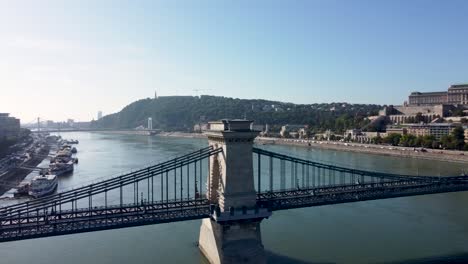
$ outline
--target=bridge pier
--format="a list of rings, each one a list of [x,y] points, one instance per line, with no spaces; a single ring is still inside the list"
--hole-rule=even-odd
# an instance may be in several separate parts
[[[201,251],[211,264],[246,263],[266,263],[266,257],[261,237],[260,222],[272,214],[267,208],[259,208],[256,201],[256,191],[254,185],[252,147],[254,138],[258,135],[258,131],[252,131],[250,127],[253,121],[241,120],[224,120],[220,122],[210,122],[210,129],[206,132],[209,143],[214,148],[222,148],[223,152],[211,157],[210,162],[207,197],[216,208],[212,208],[211,218],[203,220],[200,230],[199,247]]]
[[[241,223],[219,223],[211,219],[204,219],[202,223],[200,231],[199,246],[200,249],[209,262],[214,264],[221,263],[225,264],[250,263],[266,263],[266,258],[264,248],[262,243],[260,227],[260,221],[256,221]]]

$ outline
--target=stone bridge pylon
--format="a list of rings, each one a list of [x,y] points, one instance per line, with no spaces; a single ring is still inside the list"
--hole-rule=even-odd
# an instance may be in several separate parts
[[[244,120],[223,120],[219,122],[211,122],[209,130],[204,133],[208,136],[209,145],[215,149],[222,148],[222,152],[210,157],[209,177],[207,183],[208,189],[206,194],[211,203],[217,205],[212,211],[211,217],[203,220],[200,231],[199,245],[200,249],[210,263],[266,263],[265,253],[261,238],[260,222],[271,215],[267,208],[258,208],[256,201],[256,192],[254,183],[252,150],[254,138],[260,133],[251,129],[252,121]]]

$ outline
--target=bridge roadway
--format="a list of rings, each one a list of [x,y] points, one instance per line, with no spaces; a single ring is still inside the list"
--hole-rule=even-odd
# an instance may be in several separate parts
[[[0,218],[0,242],[96,231],[146,225],[208,218],[212,213],[216,214],[216,205],[211,205],[207,199],[189,199],[189,200],[149,203],[129,204],[121,206],[94,207],[82,209],[55,211],[41,211],[13,214],[3,213]],[[387,182],[380,182],[361,184],[349,184],[303,189],[293,189],[270,192],[264,192],[257,194],[257,207],[268,208],[273,211],[315,206],[380,199],[438,193],[468,191],[468,177],[447,177],[436,180],[432,179],[425,182],[418,180],[398,180]]]

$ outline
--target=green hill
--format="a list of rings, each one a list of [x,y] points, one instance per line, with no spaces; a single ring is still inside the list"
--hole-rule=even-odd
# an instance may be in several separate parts
[[[365,126],[369,121],[364,118],[370,115],[376,115],[381,106],[375,105],[336,103],[310,104],[298,104],[252,99],[240,99],[212,96],[168,96],[155,99],[144,99],[134,102],[123,108],[120,112],[108,115],[99,120],[92,123],[93,128],[106,129],[131,129],[141,125],[146,126],[148,117],[153,117],[153,128],[168,131],[190,131],[194,125],[202,121],[218,120],[224,118],[245,118],[254,120],[258,124],[268,124],[273,128],[286,124],[300,124],[309,125],[312,131],[321,131],[328,129],[339,131],[349,128]]]

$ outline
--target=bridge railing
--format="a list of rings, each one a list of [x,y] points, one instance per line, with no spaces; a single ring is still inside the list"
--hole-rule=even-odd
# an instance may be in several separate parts
[[[255,180],[256,188],[259,193],[272,192],[290,190],[307,189],[353,185],[358,185],[378,183],[408,181],[427,182],[444,182],[464,178],[459,176],[451,177],[427,176],[404,175],[372,171],[368,171],[349,168],[311,161],[274,152],[258,148],[253,149],[254,160]]]
[[[220,153],[223,149],[215,149],[207,147],[183,156],[178,157],[162,163],[86,186],[18,204],[0,208],[0,218],[5,219],[15,218],[21,215],[40,212],[57,212],[65,210],[78,210],[82,208],[91,209],[95,207],[124,206],[126,204],[156,203],[189,200],[202,198],[207,177],[210,156]]]

